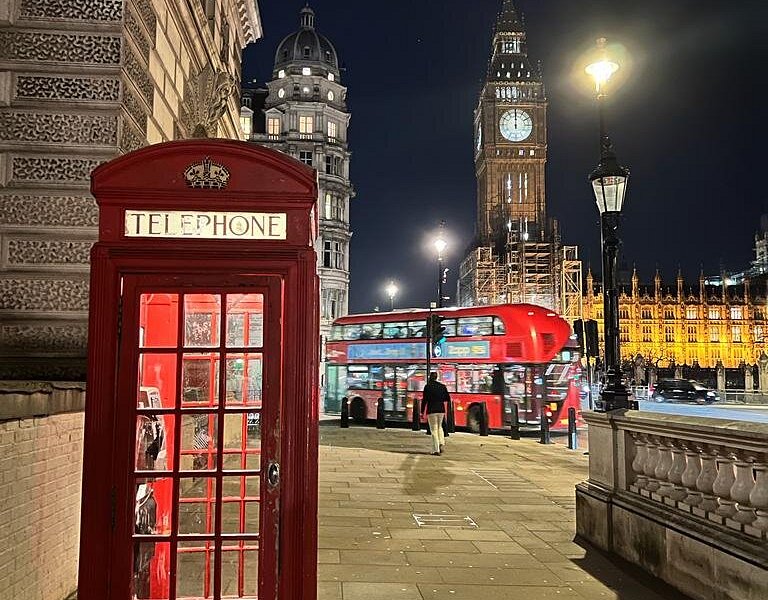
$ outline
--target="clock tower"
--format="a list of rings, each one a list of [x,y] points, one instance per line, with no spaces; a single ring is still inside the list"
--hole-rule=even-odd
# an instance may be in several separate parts
[[[545,169],[547,158],[547,101],[540,66],[529,58],[524,19],[512,0],[504,0],[496,22],[487,72],[474,115],[474,154],[477,183],[477,221],[474,247],[462,263],[459,275],[459,304],[464,305],[488,304],[508,302],[527,302],[547,307],[573,317],[580,313],[580,268],[576,247],[561,247],[556,222],[547,217],[545,186]]]
[[[475,161],[478,186],[477,221],[478,243],[485,245],[495,244],[500,238],[505,239],[510,229],[522,237],[537,241],[546,237],[545,172],[547,146],[546,127],[547,103],[539,65],[533,63],[528,55],[525,29],[523,19],[511,0],[505,0],[497,21],[487,75],[475,113]]]

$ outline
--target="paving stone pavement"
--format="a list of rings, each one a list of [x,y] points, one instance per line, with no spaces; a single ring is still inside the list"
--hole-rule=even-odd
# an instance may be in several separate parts
[[[583,451],[569,451],[561,445],[542,446],[533,439],[514,440],[493,436],[484,438],[464,433],[451,434],[442,457],[431,456],[428,436],[408,430],[355,427],[344,430],[325,422],[320,430],[318,599],[323,600],[498,600],[502,599],[541,600],[668,600],[685,598],[666,586],[622,563],[614,563],[597,550],[575,543],[575,484],[586,479],[588,464]]]

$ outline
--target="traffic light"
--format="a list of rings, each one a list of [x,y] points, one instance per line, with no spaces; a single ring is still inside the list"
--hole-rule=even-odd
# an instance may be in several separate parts
[[[574,332],[578,342],[580,352],[583,354],[584,350],[584,323],[582,319],[576,319],[573,324]]]
[[[446,328],[440,324],[443,321],[444,317],[437,314],[431,314],[428,319],[427,323],[428,327],[428,333],[432,343],[433,347],[439,346],[443,342],[445,341],[445,334]]]
[[[599,350],[598,327],[597,321],[591,319],[586,321],[585,320],[584,329],[585,345],[587,354],[592,357],[599,357]]]

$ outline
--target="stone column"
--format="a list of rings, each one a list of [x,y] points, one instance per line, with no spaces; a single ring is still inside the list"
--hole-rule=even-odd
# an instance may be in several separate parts
[[[764,352],[762,352],[758,360],[759,382],[759,386],[760,392],[764,394],[768,393],[768,355]]]
[[[724,392],[726,387],[725,368],[722,361],[718,360],[716,366],[717,388],[719,391]]]

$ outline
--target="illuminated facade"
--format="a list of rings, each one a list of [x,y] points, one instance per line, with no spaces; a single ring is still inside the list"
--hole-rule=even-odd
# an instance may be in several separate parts
[[[756,364],[762,352],[768,352],[768,278],[758,274],[752,279],[745,275],[729,277],[724,276],[708,278],[702,274],[696,286],[687,286],[679,273],[673,287],[665,286],[657,271],[653,285],[641,287],[636,271],[632,274],[630,287],[621,288],[619,298],[621,351],[623,360],[633,359],[639,355],[648,363],[665,367],[671,363],[712,369],[720,362],[727,368],[737,368],[741,363]],[[603,334],[603,300],[601,291],[590,270],[586,277],[586,292],[583,299],[584,318],[597,320],[601,341]]]
[[[576,248],[561,246],[557,224],[547,216],[545,189],[545,169],[547,158],[547,99],[539,65],[528,56],[526,33],[523,19],[511,0],[504,0],[496,24],[487,75],[475,111],[475,163],[477,183],[477,221],[474,247],[461,264],[459,276],[459,304],[463,306],[509,302],[526,302],[557,310],[570,319],[580,317],[581,266]]]

